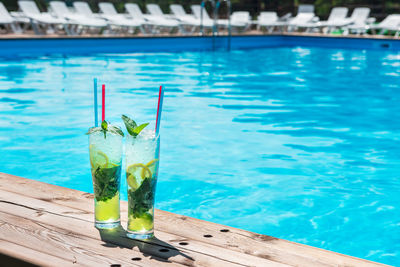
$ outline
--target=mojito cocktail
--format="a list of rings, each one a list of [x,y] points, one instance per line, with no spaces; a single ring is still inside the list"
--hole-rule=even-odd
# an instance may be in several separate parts
[[[88,131],[89,137],[89,148],[91,169],[95,200],[95,228],[106,229],[117,227],[120,223],[120,196],[119,192],[120,188],[121,166],[122,158],[122,149],[123,133],[119,128],[109,125],[104,128],[100,127],[92,128]]]
[[[154,202],[156,185],[158,173],[159,159],[159,144],[160,146],[159,136],[155,136],[155,132],[150,130],[142,130],[147,124],[139,126],[127,117],[125,117],[124,121],[130,134],[127,136],[125,149],[126,173],[128,188],[128,218],[127,233],[128,237],[136,239],[147,239],[154,236]],[[134,124],[129,128],[129,121]]]

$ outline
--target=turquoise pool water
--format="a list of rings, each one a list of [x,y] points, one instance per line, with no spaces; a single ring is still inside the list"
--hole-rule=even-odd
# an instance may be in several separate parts
[[[108,90],[106,115],[109,120],[122,126],[120,114],[130,114],[141,123],[151,121],[154,127],[158,85],[164,84],[166,89],[161,130],[162,137],[160,172],[157,194],[157,208],[203,219],[393,265],[400,265],[400,211],[398,205],[400,198],[400,53],[380,50],[351,50],[293,47],[224,52],[145,53],[141,54],[105,54],[89,56],[60,56],[3,58],[0,62],[0,140],[1,154],[0,171],[76,189],[92,192],[86,131],[93,123],[92,80],[95,75],[106,82]],[[126,200],[126,182],[121,186]]]

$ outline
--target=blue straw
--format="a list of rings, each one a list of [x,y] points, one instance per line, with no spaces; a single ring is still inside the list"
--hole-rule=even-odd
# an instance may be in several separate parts
[[[94,78],[94,113],[95,127],[98,127],[98,108],[97,91],[97,78]]]

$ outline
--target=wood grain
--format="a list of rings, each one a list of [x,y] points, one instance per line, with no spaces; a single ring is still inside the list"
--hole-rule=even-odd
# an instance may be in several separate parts
[[[106,236],[107,232],[101,232],[99,237],[99,232],[93,227],[92,214],[91,214],[60,205],[0,190],[0,210],[8,214],[20,217],[44,224],[70,231],[73,234],[83,235],[98,239],[107,238],[107,242],[123,247],[130,248],[137,248],[143,253],[156,256],[161,258],[166,257],[171,261],[185,265],[206,266],[218,266],[227,265],[248,266],[250,261],[256,265],[261,266],[287,266],[282,264],[266,259],[232,251],[228,249],[220,248],[206,243],[198,242],[194,242],[189,246],[182,246],[178,248],[162,240],[177,240],[184,241],[184,237],[169,234],[158,231],[158,239],[144,242],[129,240],[123,231]],[[163,248],[168,250],[163,253]],[[12,199],[13,201],[8,201],[5,199]]]
[[[51,250],[51,254],[63,259],[67,262],[73,264],[93,266],[108,266],[115,264],[138,266],[154,266],[154,261],[142,256],[141,252],[128,249],[124,249],[120,247],[108,245],[101,240],[89,238],[85,236],[30,220],[21,217],[8,214],[0,211],[0,233],[2,233],[2,238],[9,240],[13,239],[13,242],[26,247],[33,247],[37,252],[46,253]],[[170,262],[164,262],[164,259],[158,258],[157,266],[179,266]],[[140,260],[132,261],[132,258],[140,258]]]
[[[160,239],[148,242],[150,247],[155,246],[163,247],[171,250],[180,251],[195,261],[191,261],[181,255],[170,258],[176,264],[206,266],[244,265],[265,266],[271,266],[277,264],[296,266],[384,266],[384,265],[340,254],[296,243],[204,221],[159,210],[156,210],[155,217],[156,236]],[[23,205],[29,203],[29,207],[15,207],[11,210],[3,205],[0,205],[0,211],[8,209],[7,213],[18,216],[68,231],[77,232],[81,229],[82,235],[95,240],[99,240],[99,232],[93,228],[93,195],[86,193],[5,174],[0,173],[0,198],[14,204]],[[145,253],[160,257],[166,256],[157,249],[147,249]],[[126,212],[127,208],[126,202],[121,202],[123,225],[125,225]],[[110,242],[118,243],[122,246],[129,246],[122,237]],[[212,235],[212,238],[204,238],[205,234]],[[228,232],[221,232],[224,228]],[[58,217],[64,217],[63,221]]]
[[[0,253],[8,256],[8,259],[4,258],[2,259],[7,260],[9,264],[4,261],[1,262],[1,266],[57,266],[67,266],[65,267],[73,266],[77,266],[72,263],[58,257],[55,257],[49,254],[40,252],[31,248],[21,245],[16,244],[11,241],[0,239]],[[14,257],[17,260],[13,260]]]

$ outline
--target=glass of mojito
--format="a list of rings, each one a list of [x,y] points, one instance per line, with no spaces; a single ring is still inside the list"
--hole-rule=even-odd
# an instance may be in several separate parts
[[[159,136],[155,136],[155,131],[147,130],[142,129],[148,125],[148,123],[137,126],[135,122],[124,115],[123,118],[129,134],[126,140],[125,152],[126,168],[126,175],[128,187],[128,214],[127,237],[137,239],[148,239],[154,237],[154,202],[156,185],[158,173],[159,159],[159,153],[160,141]]]
[[[119,195],[120,186],[121,168],[122,156],[123,132],[117,127],[110,125],[105,121],[102,121],[101,127],[96,127],[90,128],[87,134],[89,135],[89,149],[91,169],[95,200],[95,227],[101,229],[108,229],[120,226],[120,193]]]

